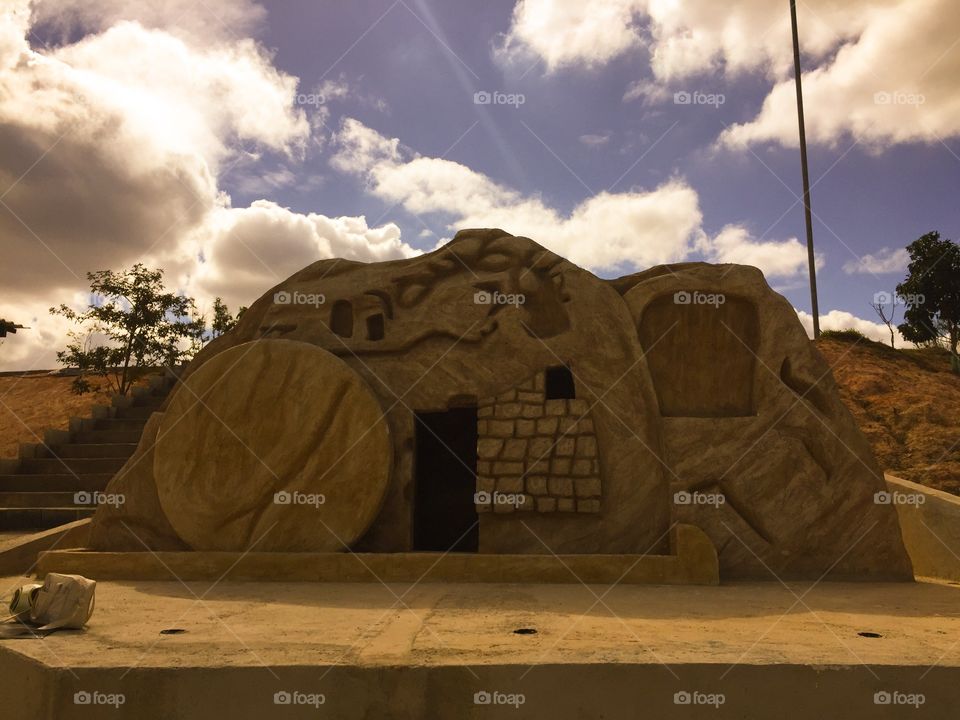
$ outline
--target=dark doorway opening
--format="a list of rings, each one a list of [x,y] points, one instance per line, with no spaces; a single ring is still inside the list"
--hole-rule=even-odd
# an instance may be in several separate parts
[[[415,500],[413,526],[415,551],[432,551],[477,552],[479,542],[478,516],[475,506],[477,451],[477,407],[462,407],[439,412],[417,413],[415,419]]]

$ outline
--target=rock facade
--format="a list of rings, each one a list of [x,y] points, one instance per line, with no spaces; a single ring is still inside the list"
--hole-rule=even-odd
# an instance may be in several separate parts
[[[575,398],[545,398],[544,373],[539,373],[524,384],[497,397],[481,400],[478,406],[478,426],[477,511],[507,513],[517,511],[599,513],[601,501],[601,480],[597,439],[587,401]]]
[[[240,550],[273,513],[270,491],[309,481],[313,492],[339,498],[327,513],[303,514],[275,538],[270,550],[349,549],[364,552],[410,551],[415,547],[418,506],[418,429],[423,417],[475,407],[476,460],[466,511],[475,518],[481,553],[665,553],[670,528],[677,522],[696,524],[712,538],[725,577],[910,579],[912,575],[893,507],[873,502],[884,481],[868,446],[839,397],[830,370],[805,333],[790,303],[771,290],[755,267],[698,263],[662,266],[614,280],[602,280],[530,240],[497,230],[468,230],[433,252],[411,259],[369,264],[338,260],[320,260],[282,282],[251,305],[235,328],[202,349],[164,410],[189,406],[179,393],[204,394],[217,363],[244,347],[269,346],[271,394],[247,401],[257,370],[248,367],[218,400],[268,470],[219,450],[232,470],[228,484],[203,457],[204,448],[183,433],[181,463],[157,432],[167,419],[152,419],[132,463],[107,488],[127,495],[125,507],[100,507],[93,521],[92,545],[103,550],[175,549],[199,545]],[[317,367],[339,367],[380,411],[361,413],[323,388],[324,371],[306,372],[290,353],[291,346],[315,348]],[[258,412],[275,419],[274,404],[330,430],[315,437],[341,438],[318,450],[280,427],[258,438]],[[378,441],[347,460],[348,473],[327,473],[364,433],[362,419],[376,424]],[[344,403],[358,419],[355,432],[338,435],[321,421]],[[225,508],[180,509],[183,496],[203,505],[220,487],[239,500]],[[197,416],[195,436],[229,437]],[[204,517],[229,529],[221,541],[203,529]],[[351,491],[364,508],[361,522],[338,515],[352,512]],[[378,482],[366,485],[361,475],[365,467],[378,468]],[[566,380],[552,387],[559,370]]]

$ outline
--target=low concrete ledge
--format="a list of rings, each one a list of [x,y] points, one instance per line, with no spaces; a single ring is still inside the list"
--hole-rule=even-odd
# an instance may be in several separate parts
[[[697,527],[677,524],[671,532],[673,555],[508,555],[449,553],[257,553],[215,552],[96,552],[84,550],[55,550],[41,553],[36,574],[41,578],[48,572],[75,573],[97,580],[205,580],[307,582],[436,582],[525,583],[683,584],[719,585],[719,567],[715,549],[707,536]]]
[[[61,631],[41,639],[0,640],[0,706],[3,720],[316,720],[429,719],[498,720],[638,720],[944,720],[956,718],[960,701],[959,588],[941,584],[911,583],[771,582],[732,582],[717,587],[620,585],[589,590],[574,584],[421,583],[409,588],[368,583],[256,583],[104,582],[98,585],[96,609],[85,631]],[[323,694],[322,704],[276,702],[276,693]],[[486,702],[477,694],[523,694],[523,702]],[[76,695],[99,693],[99,702],[75,702]]]
[[[885,477],[891,502],[897,508],[904,543],[911,559],[916,576],[960,582],[960,497],[906,480],[887,473]]]
[[[55,547],[64,548],[82,547],[89,543],[90,527],[90,519],[86,518],[36,533],[19,536],[0,543],[0,576],[25,574],[36,564],[38,554]]]

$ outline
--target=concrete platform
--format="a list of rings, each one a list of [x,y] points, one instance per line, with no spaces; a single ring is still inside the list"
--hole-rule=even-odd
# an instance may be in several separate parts
[[[5,719],[127,718],[583,718],[953,718],[960,707],[960,587],[951,584],[741,583],[711,587],[448,583],[444,584],[172,582],[100,582],[95,613],[86,631],[54,633],[45,639],[0,640],[0,695]],[[0,590],[21,582],[7,577]]]
[[[7,534],[0,534],[0,576],[33,571],[39,553],[59,547],[72,547],[85,545],[89,539],[89,519],[84,519],[42,530],[32,530],[24,532],[11,532]]]
[[[911,559],[915,575],[920,576],[960,582],[960,497],[886,474],[887,485],[891,500],[907,500],[896,503],[903,539]]]
[[[42,578],[49,572],[79,574],[97,580],[198,580],[350,582],[444,582],[557,583],[590,582],[613,584],[696,584],[715,585],[719,583],[719,566],[716,552],[709,538],[698,527],[680,524],[672,528],[670,534],[671,555],[525,555],[458,553],[370,553],[150,552],[96,552],[82,549],[54,550],[40,553],[35,574]]]

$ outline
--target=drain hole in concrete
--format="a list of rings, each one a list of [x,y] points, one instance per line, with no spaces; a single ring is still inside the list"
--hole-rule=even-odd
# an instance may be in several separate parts
[[[181,634],[187,632],[185,629],[177,628],[172,628],[168,629],[164,629],[160,631],[160,634],[165,635],[170,635]]]
[[[874,632],[865,631],[861,632],[857,632],[859,636],[867,638],[881,638],[882,636],[881,634]]]
[[[533,628],[518,628],[513,631],[514,634],[523,635],[530,635],[537,634],[537,630]]]

